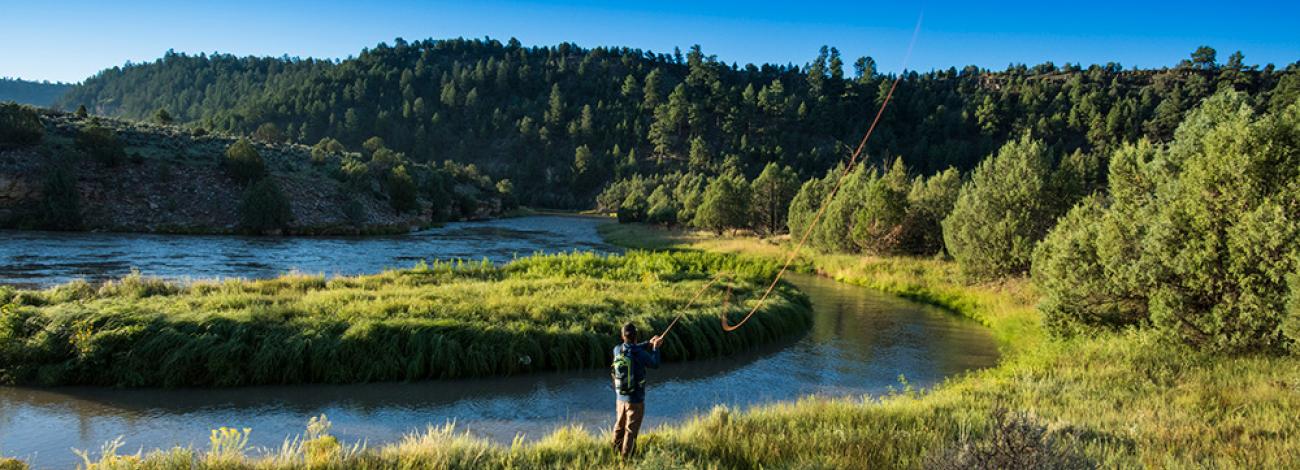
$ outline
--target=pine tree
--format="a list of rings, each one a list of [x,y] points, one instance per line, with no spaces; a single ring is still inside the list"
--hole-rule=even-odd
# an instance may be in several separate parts
[[[784,230],[791,202],[799,189],[798,177],[794,170],[788,165],[783,167],[773,162],[768,164],[757,178],[751,183],[752,197],[752,205],[754,216],[754,227],[766,235],[772,235]]]

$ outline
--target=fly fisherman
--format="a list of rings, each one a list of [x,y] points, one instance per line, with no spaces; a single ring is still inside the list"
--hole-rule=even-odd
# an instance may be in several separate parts
[[[623,343],[614,348],[612,371],[614,386],[617,395],[616,422],[613,432],[615,451],[619,452],[625,459],[632,456],[635,451],[637,437],[645,412],[645,384],[646,368],[658,368],[660,364],[660,348],[664,338],[660,336],[652,337],[650,341],[637,344],[638,334],[635,324],[627,323],[622,327],[621,334]]]

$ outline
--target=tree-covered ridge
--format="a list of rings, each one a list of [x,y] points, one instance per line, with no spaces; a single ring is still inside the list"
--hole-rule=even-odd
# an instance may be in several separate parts
[[[524,204],[584,208],[607,182],[632,176],[686,172],[714,175],[732,167],[753,178],[771,161],[792,166],[803,178],[822,173],[840,161],[876,110],[894,76],[880,74],[869,56],[855,60],[851,76],[836,48],[825,48],[806,66],[727,64],[695,47],[686,53],[660,54],[629,48],[583,48],[567,43],[549,47],[524,47],[515,40],[468,39],[407,41],[399,39],[338,62],[304,59],[168,54],[155,62],[108,69],[71,91],[60,105],[68,109],[81,105],[114,115],[144,119],[163,108],[181,120],[247,134],[269,124],[284,138],[309,143],[332,136],[352,148],[374,135],[417,161],[451,160],[477,164],[494,177],[517,180]],[[1212,49],[1201,48],[1177,68],[1127,71],[1117,65],[1014,65],[997,72],[970,67],[905,74],[868,151],[879,163],[899,155],[910,169],[926,175],[951,167],[967,170],[1007,141],[1030,132],[1056,153],[1108,151],[1140,137],[1166,142],[1186,111],[1217,90],[1230,87],[1251,94],[1257,107],[1277,109],[1300,93],[1296,67],[1247,66],[1238,52],[1221,65]]]
[[[53,83],[46,81],[31,81],[14,78],[0,77],[0,102],[12,101],[17,103],[38,106],[51,106],[63,96],[74,85],[60,82]]]

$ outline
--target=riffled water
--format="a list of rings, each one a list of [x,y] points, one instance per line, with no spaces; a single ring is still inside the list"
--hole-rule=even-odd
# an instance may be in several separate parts
[[[40,468],[65,468],[80,462],[72,448],[96,451],[105,442],[123,436],[125,453],[179,445],[205,449],[210,429],[223,426],[253,429],[251,443],[261,447],[276,447],[287,438],[302,434],[308,418],[325,413],[334,424],[333,433],[344,441],[381,445],[430,426],[456,422],[457,428],[507,444],[519,434],[526,439],[542,437],[560,424],[580,424],[595,432],[612,425],[614,399],[606,370],[585,370],[502,378],[349,385],[322,385],[163,390],[0,387],[0,454],[20,457]],[[647,427],[678,421],[722,404],[742,408],[812,395],[858,397],[900,387],[899,376],[918,387],[932,386],[943,378],[995,364],[998,354],[990,334],[979,325],[932,307],[816,277],[795,275],[788,278],[810,296],[814,306],[814,325],[808,334],[740,355],[690,363],[669,364],[649,374]],[[376,238],[295,238],[287,239],[10,232],[0,246],[0,282],[39,287],[82,276],[91,279],[118,276],[135,268],[146,274],[177,278],[267,277],[291,270],[315,273],[352,274],[408,266],[420,259],[470,258],[502,261],[536,252],[615,249],[602,243],[596,232],[597,219],[546,216],[458,224],[408,235]]]

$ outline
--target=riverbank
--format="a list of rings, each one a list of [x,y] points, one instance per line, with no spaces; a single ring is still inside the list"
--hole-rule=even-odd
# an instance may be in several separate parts
[[[880,289],[943,306],[989,325],[1006,353],[1000,366],[956,378],[928,392],[910,390],[901,385],[898,393],[862,399],[811,399],[739,412],[722,408],[680,425],[655,429],[643,437],[643,456],[633,465],[642,468],[681,466],[736,468],[769,467],[941,467],[961,458],[989,457],[998,442],[1017,444],[1016,455],[1066,467],[1295,467],[1300,456],[1300,426],[1293,419],[1300,407],[1300,359],[1271,356],[1217,357],[1194,352],[1161,341],[1148,332],[1129,332],[1065,341],[1047,339],[1039,325],[1033,286],[1023,280],[977,285],[962,284],[952,263],[926,259],[809,255],[800,264],[854,284]],[[454,428],[432,428],[402,442],[374,449],[348,450],[336,445],[290,445],[271,457],[252,459],[233,453],[170,450],[143,457],[153,467],[184,468],[194,459],[206,468],[301,468],[311,465],[340,468],[620,467],[602,436],[566,427],[533,444],[503,447],[456,432]],[[745,238],[708,238],[634,225],[605,227],[610,240],[635,246],[722,251],[772,259],[784,254],[781,244]]]
[[[685,316],[673,332],[684,339],[666,346],[665,360],[685,360],[724,355],[806,330],[810,324],[808,300],[790,286],[782,286],[754,319],[751,331],[736,335],[717,335],[715,331],[726,287],[710,288],[696,306],[686,308],[689,300],[717,270],[736,274],[731,287],[739,300],[752,296],[775,270],[774,263],[738,261],[734,256],[703,253],[631,253],[624,255],[571,254],[530,256],[499,267],[489,263],[438,263],[373,275],[326,279],[322,276],[290,275],[264,280],[200,281],[182,285],[135,275],[97,286],[79,281],[36,292],[0,288],[0,302],[6,309],[0,328],[0,381],[6,384],[144,386],[224,386],[295,383],[348,383],[505,375],[539,371],[605,367],[610,345],[623,321],[633,321],[649,331],[663,329],[679,311]],[[735,300],[730,307],[740,309],[746,301]]]

